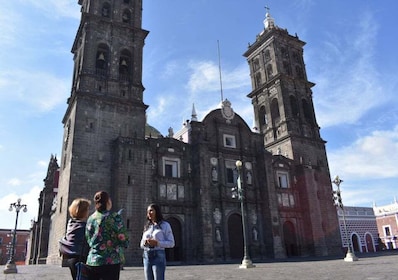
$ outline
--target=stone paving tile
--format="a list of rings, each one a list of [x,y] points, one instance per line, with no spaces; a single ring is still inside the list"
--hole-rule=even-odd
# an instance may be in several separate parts
[[[247,280],[251,279],[294,280],[310,280],[314,279],[321,280],[398,280],[398,251],[394,251],[387,253],[365,254],[359,255],[359,260],[354,262],[346,262],[342,259],[297,259],[282,261],[276,261],[261,263],[254,262],[256,268],[244,269],[240,269],[238,264],[191,265],[175,266],[168,265],[166,272],[166,279],[179,280],[188,280],[192,279],[205,280]],[[0,274],[0,280],[56,280],[71,279],[68,268],[51,265],[32,265],[28,266],[18,266],[18,274]],[[143,272],[143,267],[127,267],[121,271],[121,275],[120,280],[144,279]]]

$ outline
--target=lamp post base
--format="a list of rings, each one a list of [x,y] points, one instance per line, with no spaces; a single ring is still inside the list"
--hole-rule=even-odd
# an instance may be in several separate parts
[[[254,268],[256,266],[254,265],[253,265],[252,261],[249,259],[244,258],[242,261],[242,264],[238,267],[242,269]]]
[[[346,257],[345,256],[344,261],[349,262],[358,261],[358,259],[355,255],[355,254],[351,252],[347,252]]]
[[[5,273],[3,274],[8,274],[17,273],[17,268],[15,262],[11,262],[9,260],[6,264],[5,268],[3,272]]]

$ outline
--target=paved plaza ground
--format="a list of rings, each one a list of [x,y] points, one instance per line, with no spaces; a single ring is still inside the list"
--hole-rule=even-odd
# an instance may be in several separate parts
[[[309,280],[315,279],[320,280],[332,279],[337,280],[398,280],[398,251],[390,251],[377,253],[357,255],[360,260],[353,262],[345,262],[343,258],[325,259],[291,259],[283,261],[273,261],[261,263],[254,262],[256,268],[244,269],[240,269],[238,264],[191,265],[183,265],[179,266],[169,265],[166,271],[166,279],[171,280],[187,280],[191,279],[206,280],[221,280],[240,279],[238,280],[261,279],[279,280],[286,279]],[[69,269],[53,265],[23,265],[18,267],[18,274],[0,274],[0,280],[56,280],[71,279]],[[121,273],[120,280],[130,280],[143,279],[143,267],[126,267]]]

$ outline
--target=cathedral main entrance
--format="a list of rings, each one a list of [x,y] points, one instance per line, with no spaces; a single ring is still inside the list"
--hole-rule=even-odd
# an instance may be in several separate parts
[[[229,239],[230,257],[232,259],[242,259],[244,254],[243,233],[242,226],[242,222],[241,215],[237,214],[233,214],[229,217],[228,222],[228,235]]]
[[[285,244],[286,256],[289,257],[299,256],[299,249],[298,249],[296,233],[293,223],[289,222],[285,222],[283,225],[283,229],[284,239]]]
[[[168,218],[166,221],[170,223],[172,229],[175,241],[175,245],[174,248],[169,248],[165,250],[166,254],[166,260],[169,262],[177,262],[182,261],[182,250],[183,252],[182,243],[182,227],[180,221],[175,218]]]

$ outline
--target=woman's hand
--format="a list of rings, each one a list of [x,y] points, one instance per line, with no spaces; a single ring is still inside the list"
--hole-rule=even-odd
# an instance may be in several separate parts
[[[158,241],[154,239],[147,239],[146,238],[145,243],[144,245],[147,246],[152,247],[156,247],[158,245]]]

